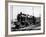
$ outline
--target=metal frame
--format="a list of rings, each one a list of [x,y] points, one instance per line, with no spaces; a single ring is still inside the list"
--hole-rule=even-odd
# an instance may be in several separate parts
[[[33,34],[25,34],[13,35],[14,36],[19,36],[30,35],[38,35],[46,33],[45,32],[45,3],[37,2],[29,2],[17,1],[5,1],[5,36],[7,37],[8,35],[8,3],[11,2],[22,3],[34,4],[42,4],[44,6],[43,13],[43,22],[44,20],[43,25],[44,25],[43,28],[43,33],[39,33]],[[11,36],[12,36],[12,35],[11,34]]]

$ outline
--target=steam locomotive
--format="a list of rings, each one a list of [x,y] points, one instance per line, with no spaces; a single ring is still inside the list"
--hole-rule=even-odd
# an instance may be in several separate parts
[[[33,16],[31,16],[27,14],[22,14],[22,12],[19,12],[21,13],[17,15],[17,21],[14,22],[15,28],[17,29],[26,27],[32,25],[33,24],[34,26],[36,22],[36,18]]]

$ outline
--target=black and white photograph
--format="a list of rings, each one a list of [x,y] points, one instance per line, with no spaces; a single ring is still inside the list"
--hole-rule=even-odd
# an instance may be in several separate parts
[[[41,23],[39,22],[41,22],[40,18],[41,18],[40,14],[41,15],[40,11],[40,7],[32,7],[24,6],[26,7],[20,6],[13,6],[13,17],[12,18],[14,19],[11,19],[11,31],[23,31],[34,30],[40,30],[40,27]],[[36,29],[36,28],[37,28],[38,29]]]
[[[32,33],[30,34],[35,33],[39,33],[43,32],[43,4],[35,4],[29,3],[31,4],[27,3],[8,3],[8,33],[11,34],[25,34]]]

